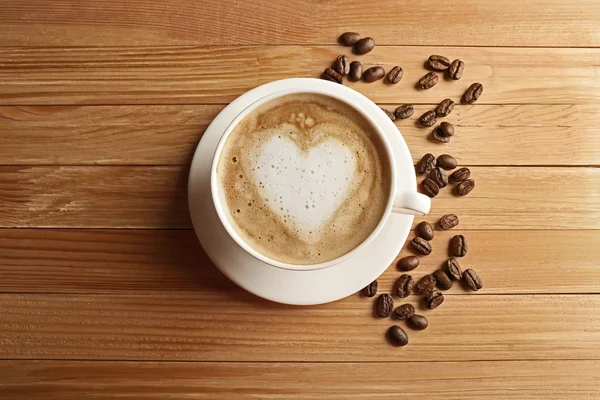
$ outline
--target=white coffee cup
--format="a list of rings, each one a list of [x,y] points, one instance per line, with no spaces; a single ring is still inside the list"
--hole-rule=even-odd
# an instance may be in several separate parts
[[[235,117],[225,130],[219,142],[212,161],[210,180],[212,200],[220,220],[227,232],[236,243],[249,254],[261,261],[275,267],[292,270],[306,271],[330,267],[349,259],[359,250],[375,239],[392,213],[396,213],[412,215],[423,215],[428,213],[431,205],[430,198],[417,192],[415,185],[402,185],[398,179],[398,174],[404,175],[415,174],[409,151],[403,140],[400,144],[405,148],[400,151],[392,148],[389,135],[400,135],[398,129],[392,124],[384,128],[379,125],[365,109],[365,103],[371,105],[367,108],[373,109],[374,103],[366,97],[351,89],[331,82],[317,79],[306,79],[308,84],[302,88],[278,91],[257,100],[247,107]],[[370,234],[362,243],[352,250],[336,259],[321,263],[309,265],[296,265],[274,260],[260,253],[251,247],[238,233],[228,217],[226,207],[223,203],[224,196],[220,195],[220,186],[217,174],[217,168],[222,151],[229,136],[238,123],[256,108],[265,103],[280,97],[298,93],[306,93],[324,95],[338,100],[350,106],[359,113],[372,125],[373,129],[379,136],[384,149],[390,161],[388,174],[391,178],[391,186],[389,198],[384,212],[379,222]],[[409,158],[401,163],[397,162],[395,153]],[[377,112],[384,113],[376,105]]]

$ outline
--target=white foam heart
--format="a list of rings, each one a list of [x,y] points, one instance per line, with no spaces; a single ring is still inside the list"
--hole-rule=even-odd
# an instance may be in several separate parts
[[[352,178],[357,165],[352,151],[342,142],[333,137],[303,152],[290,137],[274,135],[259,148],[255,160],[254,171],[261,195],[268,205],[281,219],[284,223],[297,231],[302,239],[308,242],[313,242],[319,239],[319,231],[347,197],[348,191],[352,186]]]

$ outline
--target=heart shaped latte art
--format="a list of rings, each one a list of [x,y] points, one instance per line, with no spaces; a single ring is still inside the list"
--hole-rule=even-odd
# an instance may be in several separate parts
[[[253,169],[259,192],[265,202],[284,224],[296,232],[300,238],[310,243],[319,240],[320,231],[335,213],[347,197],[353,186],[352,182],[356,168],[356,160],[351,150],[341,141],[331,137],[320,141],[303,151],[292,138],[284,135],[273,135],[256,150]]]

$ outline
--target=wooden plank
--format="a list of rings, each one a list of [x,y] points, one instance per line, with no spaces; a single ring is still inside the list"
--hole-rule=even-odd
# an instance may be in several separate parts
[[[187,203],[187,167],[115,167],[0,167],[0,227],[33,227],[190,228]],[[600,229],[600,192],[596,189],[600,176],[600,168],[542,168],[472,167],[471,172],[478,186],[466,197],[456,197],[450,187],[446,188],[434,199],[430,218],[434,220],[449,212],[460,215],[462,229],[583,229]]]
[[[600,8],[595,0],[555,1],[532,0],[525,3],[515,0],[501,0],[483,5],[475,0],[448,3],[433,0],[402,6],[392,0],[381,0],[373,8],[360,1],[286,1],[266,2],[262,0],[239,2],[231,0],[214,2],[208,1],[189,2],[182,0],[163,2],[155,0],[137,0],[118,5],[107,0],[90,3],[66,0],[48,2],[31,0],[22,1],[4,0],[0,7],[0,45],[47,46],[77,45],[84,46],[110,45],[114,46],[129,45],[204,44],[219,45],[244,44],[326,44],[335,43],[337,36],[347,30],[354,30],[373,37],[380,44],[408,44],[526,46],[598,46],[600,42]]]
[[[350,54],[349,50],[335,46],[264,46],[260,47],[154,47],[126,48],[120,47],[0,48],[0,105],[141,104],[227,103],[251,88],[273,80],[294,77],[318,77],[340,52]],[[436,103],[449,96],[457,101],[472,82],[481,82],[486,89],[477,104],[600,104],[599,62],[600,49],[480,48],[398,47],[380,46],[360,60],[366,65],[381,64],[388,70],[392,65],[401,65],[405,72],[401,83],[392,86],[381,81],[370,84],[361,82],[350,85],[377,102],[402,103]],[[462,58],[466,64],[464,76],[460,81],[443,80],[431,90],[416,90],[415,83],[425,74],[424,63],[430,54],[442,52],[451,58]]]
[[[374,301],[357,295],[331,304],[309,307],[296,307],[267,302],[247,293],[211,291],[192,294],[158,295],[88,295],[0,294],[0,358],[34,359],[260,361],[398,361],[399,356],[404,361],[507,360],[600,359],[600,295],[452,295],[435,311],[423,310],[423,306],[417,303],[417,309],[429,318],[429,327],[423,331],[408,331],[410,344],[402,349],[393,348],[385,341],[385,333],[390,325],[400,322],[373,316]]]
[[[189,165],[196,146],[207,126],[224,106],[218,105],[158,105],[154,106],[0,106],[0,160],[3,165],[97,165]],[[441,147],[426,139],[430,130],[415,125],[418,117],[433,105],[415,105],[416,113],[408,120],[396,122],[411,150],[415,163],[425,153],[435,148],[454,155],[461,164],[478,165],[600,165],[600,105],[458,105],[446,120],[457,125],[457,133],[450,143]],[[545,151],[523,152],[523,148],[543,148]],[[393,111],[395,105],[381,105]]]
[[[76,230],[6,229],[0,232],[0,292],[90,293],[159,292],[187,291],[192,292],[210,291],[237,292],[241,290],[217,270],[204,253],[193,231],[111,230]],[[469,241],[469,253],[460,262],[463,268],[474,268],[484,280],[485,294],[574,293],[600,293],[600,248],[589,243],[600,243],[600,231],[509,231],[500,235],[494,231],[476,231],[463,232]],[[439,267],[447,258],[447,244],[455,232],[437,231],[432,241],[433,251],[430,256],[421,258],[421,266],[410,274],[417,279]],[[379,279],[381,290],[391,290],[400,273],[393,264]],[[459,294],[466,292],[456,284],[448,293]],[[408,248],[399,253],[398,259],[412,253]]]
[[[358,364],[354,363],[187,363],[113,362],[1,361],[0,372],[5,377],[0,383],[0,394],[4,400],[39,399],[78,400],[82,398],[95,398],[101,393],[104,398],[135,399],[143,398],[156,399],[278,399],[286,398],[301,399],[380,399],[384,398],[405,399],[425,398],[434,400],[497,399],[509,400],[540,399],[572,400],[593,399],[600,390],[600,369],[597,361],[535,361],[431,362],[413,363],[401,362]]]

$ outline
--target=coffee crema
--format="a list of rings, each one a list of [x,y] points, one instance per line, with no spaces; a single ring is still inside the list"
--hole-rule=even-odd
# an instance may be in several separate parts
[[[383,216],[390,194],[391,185],[389,160],[383,144],[372,126],[360,113],[341,101],[323,95],[302,93],[286,95],[270,101],[258,107],[240,121],[230,134],[223,148],[217,167],[220,200],[235,230],[254,250],[271,259],[297,265],[317,264],[335,259],[349,252],[362,243],[374,230]]]

